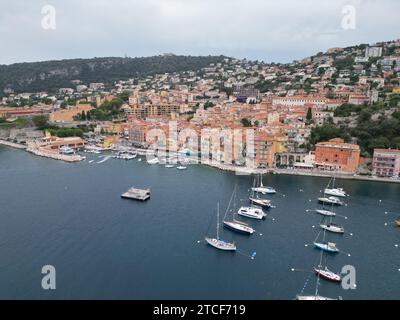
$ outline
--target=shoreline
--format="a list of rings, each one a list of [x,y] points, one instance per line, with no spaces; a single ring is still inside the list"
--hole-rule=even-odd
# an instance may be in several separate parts
[[[270,168],[263,169],[240,167],[232,165],[220,164],[222,163],[217,164],[210,161],[204,162],[198,162],[198,164],[228,172],[233,172],[239,175],[268,174],[290,175],[295,176],[305,176],[327,178],[332,178],[332,172],[317,171],[305,171],[288,169]],[[59,160],[71,163],[74,162],[79,162],[85,160],[80,156],[69,156],[57,154],[52,154],[36,150],[28,149],[27,146],[6,141],[0,139],[0,145],[20,150],[24,150],[35,155],[49,158],[55,160]],[[375,182],[379,182],[396,184],[400,184],[400,179],[383,178],[371,176],[364,176],[349,174],[336,174],[336,179],[351,180]],[[145,157],[145,150],[138,149],[138,154]]]
[[[55,153],[47,152],[43,150],[36,149],[30,148],[27,146],[20,144],[10,142],[3,140],[0,139],[0,146],[3,146],[25,151],[38,156],[43,157],[44,157],[55,160],[59,160],[71,163],[83,161],[85,159],[79,155],[66,155]]]

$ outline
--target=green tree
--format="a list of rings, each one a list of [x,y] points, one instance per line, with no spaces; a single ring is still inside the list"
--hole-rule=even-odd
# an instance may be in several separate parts
[[[313,109],[309,108],[308,109],[306,118],[308,123],[310,123],[313,118],[312,115],[312,110]]]
[[[241,122],[244,127],[249,127],[251,126],[251,122],[246,118],[242,118],[244,119],[241,119]]]
[[[37,116],[33,116],[32,120],[35,126],[39,129],[43,129],[47,127],[48,125],[48,117],[45,115],[35,115]]]

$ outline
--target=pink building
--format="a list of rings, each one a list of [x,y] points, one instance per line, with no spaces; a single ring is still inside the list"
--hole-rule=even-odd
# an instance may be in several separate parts
[[[375,149],[373,158],[372,169],[373,175],[385,177],[399,177],[400,173],[400,150],[392,149]]]

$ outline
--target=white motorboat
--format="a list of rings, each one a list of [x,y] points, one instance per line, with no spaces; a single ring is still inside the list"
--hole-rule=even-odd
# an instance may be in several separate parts
[[[325,230],[335,233],[338,233],[343,234],[344,232],[344,228],[335,224],[331,223],[329,224],[320,224],[320,227]]]
[[[166,163],[165,168],[174,168],[174,165],[172,164],[167,164]]]
[[[341,188],[335,188],[331,189],[327,188],[324,190],[326,195],[328,195],[338,197],[348,197],[348,194]]]
[[[185,166],[179,166],[178,165],[177,170],[184,170],[188,168]]]
[[[59,150],[61,154],[69,155],[74,154],[75,151],[73,151],[75,150],[67,146],[62,146]]]
[[[158,164],[159,164],[159,159],[157,158],[152,158],[154,159],[147,160],[147,163],[151,165]]]
[[[332,197],[322,197],[318,198],[318,201],[322,203],[334,205],[342,205],[344,204],[339,198],[331,196]]]
[[[332,217],[336,216],[336,213],[335,213],[331,211],[320,209],[316,209],[315,211],[320,214],[325,216],[329,216]]]
[[[267,216],[261,208],[253,207],[242,207],[238,210],[238,214],[245,217],[254,219],[261,220],[265,218]]]

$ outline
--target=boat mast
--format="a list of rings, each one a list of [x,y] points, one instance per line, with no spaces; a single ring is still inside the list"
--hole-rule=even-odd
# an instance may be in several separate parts
[[[217,204],[217,240],[219,240],[219,201]]]

